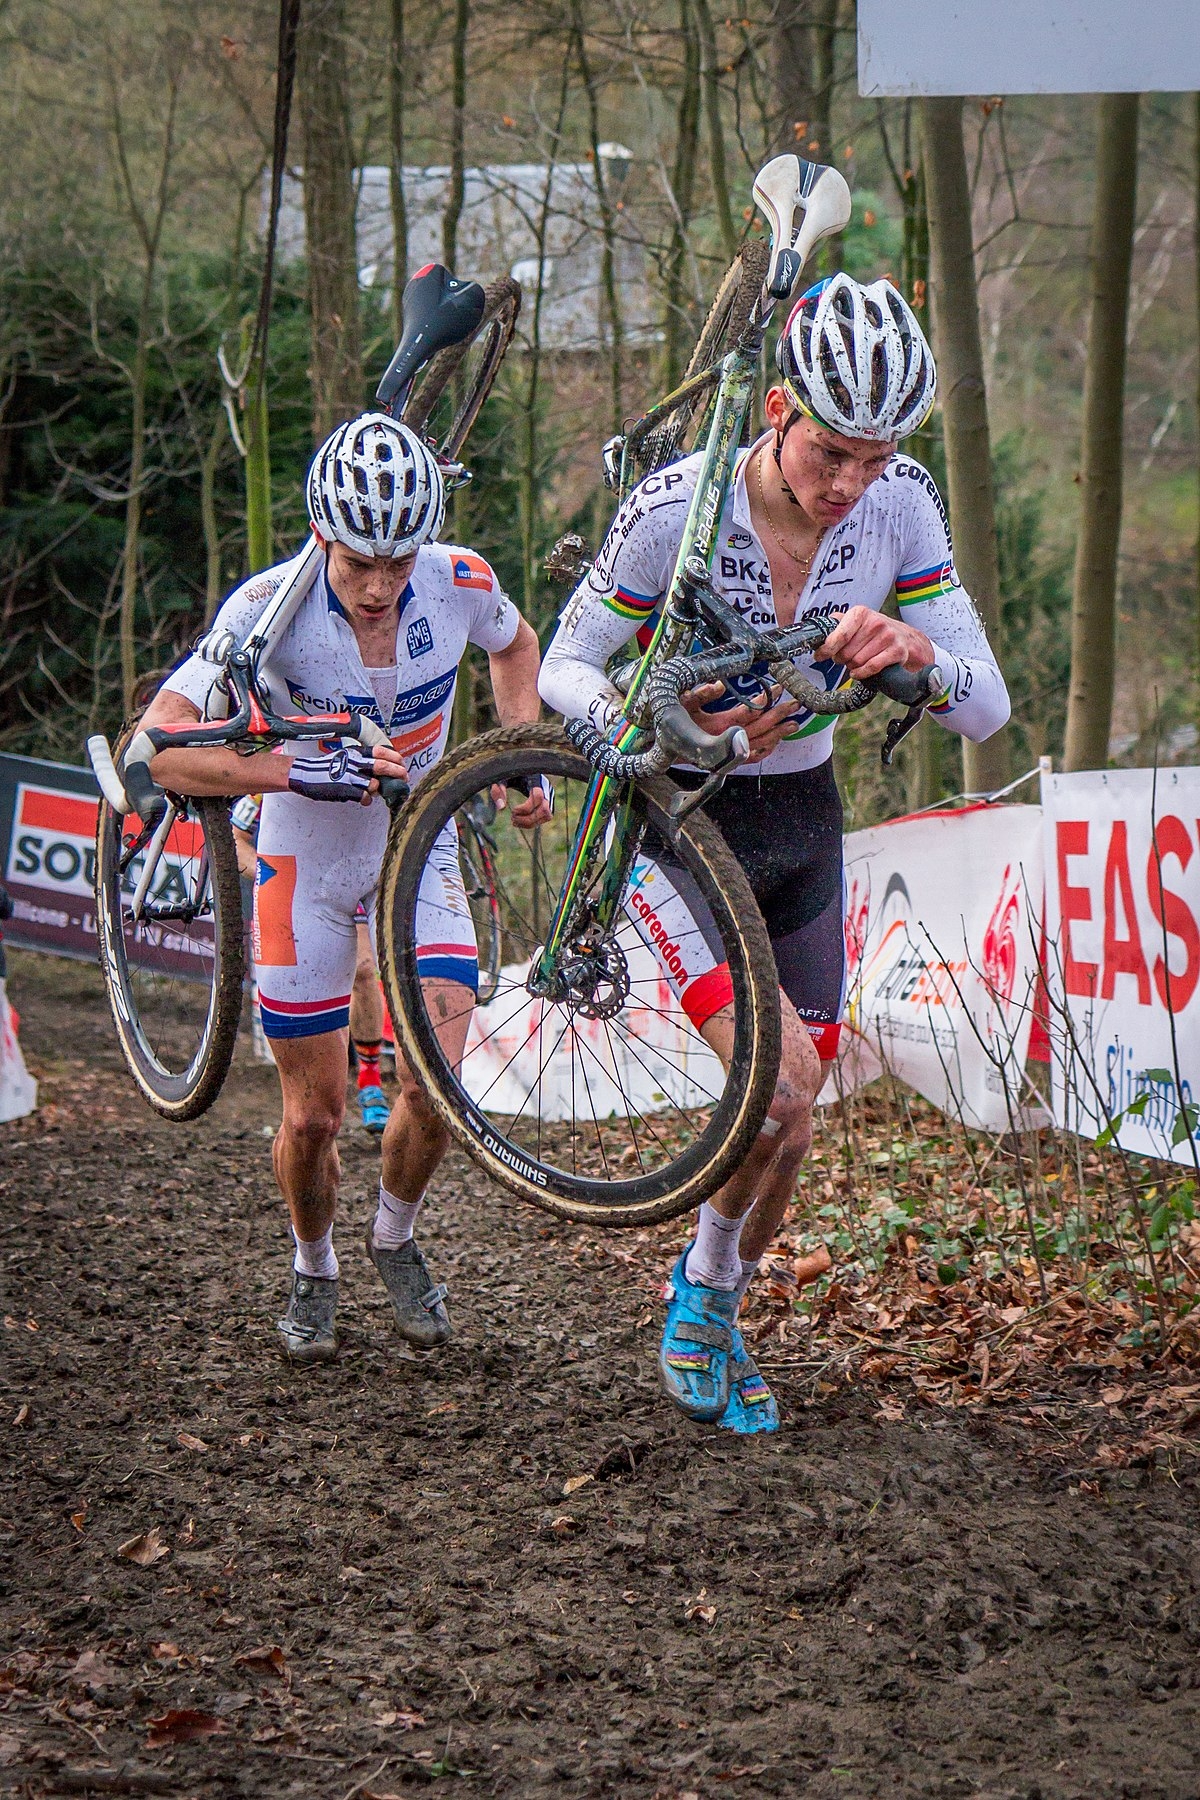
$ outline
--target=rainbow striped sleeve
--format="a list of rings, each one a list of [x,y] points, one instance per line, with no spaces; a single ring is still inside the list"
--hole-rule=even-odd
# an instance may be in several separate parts
[[[612,594],[603,597],[603,604],[621,618],[635,625],[641,625],[654,610],[658,603],[660,595],[643,596],[618,586]]]
[[[906,573],[898,577],[895,582],[898,603],[902,607],[929,600],[957,589],[959,585],[953,563],[948,559],[939,564],[919,571]]]

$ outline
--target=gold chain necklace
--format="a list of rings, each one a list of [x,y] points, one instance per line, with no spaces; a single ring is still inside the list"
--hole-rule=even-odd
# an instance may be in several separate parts
[[[824,535],[823,531],[806,559],[797,556],[783,541],[777,532],[766,501],[762,473],[762,457],[765,452],[760,450],[756,462],[756,472],[762,509],[770,532],[780,550],[791,560],[799,565],[807,579],[818,547]]]

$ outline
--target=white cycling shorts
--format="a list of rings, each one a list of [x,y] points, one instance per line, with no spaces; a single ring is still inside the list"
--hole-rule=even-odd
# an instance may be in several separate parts
[[[386,812],[382,805],[362,808],[325,806],[322,811],[336,816],[311,834],[297,832],[293,796],[268,795],[264,804],[255,883],[253,946],[263,1030],[268,1038],[308,1037],[346,1028],[357,959],[356,910],[363,905],[374,941],[374,902],[386,831]],[[451,980],[477,991],[478,961],[474,928],[458,861],[457,834],[452,823],[439,835],[420,882],[416,924],[418,967],[423,978]]]

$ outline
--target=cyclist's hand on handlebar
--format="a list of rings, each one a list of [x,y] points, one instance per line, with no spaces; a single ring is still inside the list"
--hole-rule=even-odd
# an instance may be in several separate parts
[[[834,630],[815,653],[818,657],[844,665],[849,675],[859,679],[866,679],[897,663],[916,671],[936,661],[932,643],[925,634],[899,620],[892,619],[860,604],[848,609]]]
[[[513,824],[524,831],[549,823],[553,812],[553,796],[544,777],[538,778],[530,777],[531,792],[528,797],[521,795],[519,789],[513,789],[514,804],[509,810]],[[490,791],[498,812],[508,808],[508,790],[503,784],[495,784]]]
[[[355,744],[350,744],[331,752],[309,757],[298,756],[292,759],[288,775],[289,790],[309,799],[325,801],[367,803],[378,790],[378,777],[391,775],[406,778],[407,770],[403,760],[391,745],[383,745],[370,752]]]
[[[409,777],[407,764],[401,754],[390,744],[375,746],[372,752],[373,772],[376,779],[371,784],[370,793],[373,795],[379,792],[378,778],[389,777],[407,782]]]
[[[698,725],[715,735],[731,728],[742,727],[750,740],[750,763],[758,762],[769,756],[788,735],[801,708],[797,701],[772,683],[769,692],[756,701],[717,712],[706,711],[705,707],[725,691],[723,683],[707,683],[682,696],[684,706]]]

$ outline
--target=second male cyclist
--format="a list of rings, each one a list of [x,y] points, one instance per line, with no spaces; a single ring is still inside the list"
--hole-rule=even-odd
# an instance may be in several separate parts
[[[150,765],[156,779],[178,793],[263,795],[255,887],[254,948],[262,1019],[282,1082],[283,1120],[273,1146],[274,1171],[290,1212],[295,1251],[290,1299],[279,1329],[285,1354],[296,1363],[333,1358],[339,1266],[332,1239],[340,1167],[336,1143],[345,1103],[348,1016],[358,954],[354,914],[361,901],[370,919],[387,833],[387,809],[376,796],[379,776],[406,775],[413,783],[440,758],[447,741],[459,664],[469,642],[486,651],[497,712],[504,725],[537,719],[537,637],[500,588],[487,561],[467,549],[436,543],[444,515],[444,485],[435,459],[416,434],[382,414],[367,414],[337,429],[317,452],[308,474],[307,499],[313,531],[326,550],[324,566],[270,657],[264,677],[279,712],[365,712],[388,732],[392,745],[370,751],[299,746],[295,755],[210,748],[165,750]],[[426,1186],[447,1148],[448,1138],[416,1083],[400,1068],[401,1091],[384,1131],[379,1205],[367,1233],[367,1252],[385,1282],[400,1332],[415,1346],[432,1349],[450,1336],[445,1287],[434,1283],[412,1235]],[[477,985],[476,941],[450,827],[427,863],[418,897],[417,952],[426,1006],[451,1060],[460,1058],[471,1009],[462,992]],[[142,723],[166,724],[227,714],[219,666],[205,659],[203,646],[165,681]],[[209,643],[226,630],[243,639],[291,569],[286,563],[249,578],[221,607]],[[545,792],[535,785],[529,799],[514,797],[513,822],[528,828],[550,817]]]
[[[765,396],[768,431],[740,457],[720,524],[712,571],[716,590],[757,628],[789,627],[809,614],[833,614],[839,621],[804,672],[830,690],[899,662],[912,671],[937,663],[946,687],[929,711],[941,726],[975,741],[985,740],[1009,718],[1008,694],[975,609],[955,573],[946,514],[931,475],[897,445],[927,419],[936,391],[933,359],[914,313],[886,280],[865,287],[840,273],[802,296],[778,341],[779,378]],[[668,1394],[686,1414],[743,1432],[777,1428],[778,1410],[736,1327],[738,1306],[791,1198],[810,1142],[812,1103],[836,1046],[843,998],[842,809],[831,763],[834,719],[810,714],[776,688],[758,705],[763,683],[747,678],[738,693],[711,686],[685,698],[690,712],[715,733],[735,724],[747,729],[753,754],[705,807],[742,863],[768,925],[780,978],[784,1036],[780,1078],[763,1131],[737,1175],[701,1209],[695,1237],[673,1271],[659,1367]],[[642,481],[619,512],[593,567],[569,602],[542,668],[541,693],[550,706],[609,729],[623,703],[604,666],[635,632],[647,644],[673,573],[702,458],[696,454]],[[901,618],[879,611],[895,587]],[[715,1009],[721,1006],[720,982],[710,984]]]

